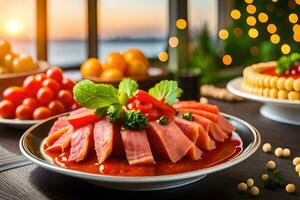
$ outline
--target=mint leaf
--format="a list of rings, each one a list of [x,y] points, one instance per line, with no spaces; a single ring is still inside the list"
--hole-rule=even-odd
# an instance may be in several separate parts
[[[136,90],[137,90],[139,86],[137,82],[133,80],[129,79],[125,79],[120,82],[118,91],[119,93],[124,92],[128,97],[129,99],[133,94]]]
[[[106,107],[108,107],[113,104],[117,104],[119,103],[118,96],[118,90],[114,87],[112,85],[104,84],[96,84],[91,81],[87,80],[83,80],[76,84],[73,90],[75,100],[82,106],[87,107],[85,108],[96,109]]]
[[[181,96],[182,92],[182,91],[178,86],[178,85],[177,81],[165,80],[163,80],[150,89],[149,90],[149,94],[159,100],[160,100],[164,98],[167,103],[171,105],[173,105],[177,99],[178,98]]]

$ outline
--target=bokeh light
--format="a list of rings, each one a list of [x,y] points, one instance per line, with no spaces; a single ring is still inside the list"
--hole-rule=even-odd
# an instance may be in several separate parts
[[[293,13],[292,12],[289,16],[289,21],[292,23],[297,23],[298,19],[298,18],[297,14]]]
[[[296,42],[300,42],[300,32],[295,32],[293,36],[293,38]]]
[[[256,11],[256,7],[253,5],[249,5],[246,7],[246,11],[250,14],[254,14]]]
[[[187,23],[185,19],[177,19],[176,23],[176,27],[179,29],[185,29],[187,27]]]
[[[242,36],[243,32],[243,29],[239,27],[235,27],[233,30],[234,35],[238,37]]]
[[[277,0],[271,0],[276,3],[277,2],[279,1]]]
[[[300,0],[295,0],[295,3],[298,5],[300,5]]]
[[[259,48],[257,46],[253,46],[250,48],[250,52],[253,56],[257,56],[259,53]]]
[[[280,41],[280,36],[277,34],[273,34],[272,36],[271,34],[270,41],[274,44],[278,44]]]
[[[266,23],[268,20],[268,15],[266,13],[262,12],[260,14],[259,12],[258,19],[261,23]]]
[[[232,62],[232,57],[228,54],[227,54],[222,57],[222,61],[224,65],[230,65]]]
[[[161,62],[166,62],[168,59],[168,53],[164,51],[163,51],[159,53],[158,57]]]
[[[246,21],[249,26],[255,26],[256,22],[256,18],[252,16],[248,16],[250,17],[247,17]]]
[[[229,35],[228,31],[224,29],[221,29],[219,32],[219,38],[223,40],[227,39]]]
[[[248,32],[249,37],[253,38],[257,38],[259,34],[257,29],[253,28],[250,28]]]
[[[241,14],[239,10],[235,9],[231,11],[231,16],[232,18],[237,20],[238,19],[241,17]]]
[[[300,25],[299,24],[295,24],[293,27],[293,30],[296,34],[296,32],[300,32]]]
[[[5,24],[5,31],[9,34],[16,35],[21,33],[23,29],[22,23],[20,21],[14,20],[15,21],[10,21]]]
[[[254,3],[253,2],[253,0],[245,0],[245,3],[250,4]]]
[[[176,37],[170,37],[169,39],[169,43],[170,47],[174,48],[178,46],[179,42],[178,38]]]
[[[281,50],[283,54],[289,54],[291,50],[290,46],[288,44],[284,44],[281,46]]]
[[[277,29],[276,25],[272,24],[269,24],[267,27],[267,31],[272,34],[276,32],[277,30]]]

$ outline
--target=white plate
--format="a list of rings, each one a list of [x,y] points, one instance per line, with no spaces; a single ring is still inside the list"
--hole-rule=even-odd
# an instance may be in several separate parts
[[[40,122],[40,120],[24,120],[10,119],[6,119],[0,118],[0,124],[16,128],[20,129],[25,130],[36,124]]]
[[[155,176],[131,177],[117,176],[113,176],[88,173],[65,168],[55,165],[44,156],[40,148],[45,137],[47,137],[48,132],[57,117],[52,118],[36,125],[26,131],[20,140],[19,146],[22,153],[24,155],[33,162],[42,167],[58,173],[79,178],[86,181],[103,187],[124,190],[131,190],[135,191],[148,190],[160,190],[182,186],[194,182],[203,178],[207,175],[233,166],[241,162],[251,156],[259,147],[261,140],[259,133],[255,128],[248,123],[240,119],[230,115],[224,114],[224,116],[230,120],[237,128],[236,132],[243,142],[243,151],[239,155],[224,163],[214,166],[199,170],[183,173],[171,175]]]

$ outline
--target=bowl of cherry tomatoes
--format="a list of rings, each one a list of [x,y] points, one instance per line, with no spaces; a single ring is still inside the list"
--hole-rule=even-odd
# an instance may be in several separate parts
[[[27,128],[40,121],[62,113],[74,110],[79,108],[79,105],[74,101],[72,91],[75,84],[71,79],[64,78],[62,69],[56,67],[52,67],[45,72],[47,73],[39,73],[35,75],[31,75],[26,77],[21,86],[9,86],[4,90],[2,95],[3,99],[0,103],[0,124],[4,124],[22,128]]]

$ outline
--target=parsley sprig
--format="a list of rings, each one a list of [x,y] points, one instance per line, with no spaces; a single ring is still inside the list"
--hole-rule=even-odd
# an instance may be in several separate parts
[[[289,56],[283,56],[277,61],[276,72],[278,74],[283,73],[287,71],[291,68],[293,67],[293,65],[299,62],[300,62],[300,53],[294,53]]]

